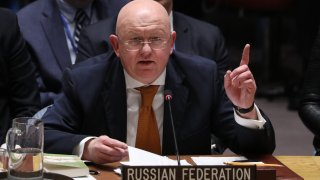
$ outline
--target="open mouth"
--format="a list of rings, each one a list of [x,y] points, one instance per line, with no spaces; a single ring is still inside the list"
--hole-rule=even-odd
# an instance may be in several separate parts
[[[147,60],[143,61],[139,61],[139,64],[148,65],[153,64],[151,63],[155,63],[152,61]]]

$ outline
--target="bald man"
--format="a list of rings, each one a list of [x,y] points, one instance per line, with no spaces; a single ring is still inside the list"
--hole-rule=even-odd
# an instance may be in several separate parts
[[[220,82],[216,62],[197,56],[191,56],[174,51],[174,42],[176,38],[176,32],[171,31],[170,22],[167,12],[160,4],[154,1],[136,0],[124,6],[120,11],[116,25],[116,34],[110,35],[109,39],[114,52],[103,54],[79,64],[75,68],[66,70],[63,79],[63,94],[43,117],[45,124],[45,152],[71,154],[77,154],[83,159],[99,163],[117,162],[128,155],[128,146],[137,146],[138,137],[136,132],[142,130],[138,126],[140,108],[142,104],[140,89],[148,87],[157,87],[152,103],[152,108],[156,122],[157,134],[150,133],[159,137],[160,155],[171,155],[175,154],[168,104],[164,102],[164,89],[170,89],[174,95],[171,103],[174,122],[180,154],[210,154],[210,135],[214,134],[222,140],[233,152],[244,155],[272,153],[275,147],[274,132],[270,121],[254,103],[256,85],[253,75],[248,67],[249,59],[249,45],[245,46],[239,67],[232,71],[228,70],[224,77],[224,85],[226,92],[224,92]],[[156,142],[148,142],[147,146],[154,146]],[[148,130],[150,126],[142,129]]]
[[[218,66],[219,73],[222,80],[225,73],[230,67],[230,61],[225,43],[224,37],[219,27],[178,12],[172,10],[173,6],[173,0],[153,0],[164,6],[168,13],[170,18],[171,27],[177,34],[175,42],[175,50],[189,54],[202,56],[215,61]],[[89,58],[112,50],[111,44],[109,42],[108,38],[110,34],[114,33],[116,18],[112,17],[113,18],[108,18],[91,25],[87,27],[82,31],[79,43],[79,50],[76,62],[81,62]]]
[[[222,80],[225,73],[230,68],[230,61],[225,43],[223,34],[217,26],[191,17],[173,10],[173,0],[154,0],[162,5],[167,11],[170,19],[171,29],[175,31],[177,35],[174,48],[178,51],[193,55],[199,55],[215,61],[217,63],[220,77]],[[108,39],[109,35],[114,33],[115,29],[116,17],[112,17],[100,21],[87,27],[82,31],[79,43],[79,51],[77,55],[77,63],[81,62],[89,58],[112,50],[112,47]],[[215,147],[211,150],[215,154],[221,154],[224,152],[225,148],[218,138],[212,136]]]

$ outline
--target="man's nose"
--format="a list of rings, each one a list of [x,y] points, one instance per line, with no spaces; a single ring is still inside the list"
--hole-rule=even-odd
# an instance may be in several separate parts
[[[151,42],[146,41],[141,43],[142,49],[142,50],[146,50],[144,49],[148,50],[152,50],[150,43]]]

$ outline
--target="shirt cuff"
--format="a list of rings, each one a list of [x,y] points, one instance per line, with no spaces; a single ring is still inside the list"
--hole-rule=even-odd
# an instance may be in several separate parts
[[[73,153],[72,154],[79,156],[81,158],[82,158],[84,147],[85,144],[88,140],[96,138],[97,137],[87,137],[83,139],[82,139],[78,145],[73,149]]]
[[[240,117],[236,112],[234,108],[234,114],[235,120],[239,125],[252,129],[264,129],[264,125],[266,122],[266,121],[262,115],[261,114],[259,109],[256,105],[255,103],[254,107],[256,110],[258,118],[258,120],[252,119],[247,119]]]

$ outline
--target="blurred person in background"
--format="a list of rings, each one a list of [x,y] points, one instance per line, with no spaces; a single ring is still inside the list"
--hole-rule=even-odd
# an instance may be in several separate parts
[[[315,149],[315,155],[320,156],[320,28],[318,28],[318,34],[313,47],[311,53],[310,59],[307,66],[304,77],[301,92],[301,99],[299,107],[299,114],[301,119],[308,129],[310,129],[314,136],[313,144]]]
[[[22,34],[26,40],[27,44],[37,68],[37,81],[40,91],[42,107],[45,107],[53,103],[53,102],[61,91],[61,83],[62,73],[66,67],[71,67],[75,60],[77,51],[77,44],[80,33],[83,27],[96,22],[100,20],[117,14],[119,10],[126,2],[126,0],[38,0],[26,6],[17,13]]]
[[[6,132],[11,127],[12,121],[15,117],[32,116],[40,109],[40,100],[39,93],[35,77],[35,68],[32,63],[30,55],[28,51],[24,40],[20,32],[16,15],[12,12],[6,9],[0,8],[0,80],[0,142],[1,144],[5,142]]]

